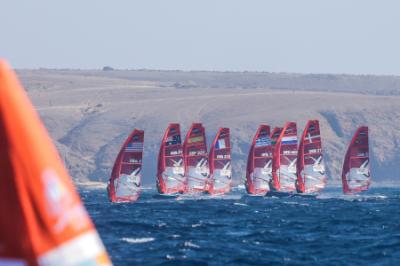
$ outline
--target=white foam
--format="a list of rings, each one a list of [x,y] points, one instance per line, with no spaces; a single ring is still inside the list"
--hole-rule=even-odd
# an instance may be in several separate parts
[[[187,200],[238,200],[242,198],[242,195],[229,194],[217,195],[212,195],[197,193],[199,194],[184,194],[177,197],[176,200],[180,201]]]
[[[167,254],[166,257],[168,260],[171,260],[175,259],[175,256],[174,256]]]
[[[317,196],[316,198],[319,199],[339,199],[349,201],[357,201],[376,200],[382,200],[387,199],[387,196],[386,195],[376,194],[361,194],[347,195],[337,192],[339,193],[325,193]]]
[[[283,202],[284,204],[293,205],[306,206],[310,206],[310,204],[298,202],[290,201],[285,201]]]
[[[200,246],[189,241],[185,241],[184,244],[185,247],[198,248],[200,248]]]
[[[243,195],[241,194],[225,194],[223,195],[217,195],[213,197],[213,199],[230,200],[239,200],[241,199]]]
[[[155,240],[155,238],[149,237],[147,238],[122,238],[121,240],[126,242],[128,243],[135,244],[139,244],[144,243],[151,242]]]
[[[245,190],[245,185],[241,184],[240,184],[236,186],[234,186],[230,189],[234,192],[241,191]]]
[[[88,189],[106,189],[107,185],[107,183],[105,182],[90,181],[87,181],[83,182],[75,182],[75,185],[78,187]]]
[[[191,227],[194,228],[199,227],[202,225],[200,224],[192,224]]]
[[[158,224],[158,227],[162,228],[160,227],[165,227],[168,225],[166,223],[162,222]]]
[[[359,197],[355,197],[354,201],[355,200],[359,201],[374,200],[382,200],[387,199],[387,196],[385,195],[375,194],[371,194],[373,195],[356,195]]]

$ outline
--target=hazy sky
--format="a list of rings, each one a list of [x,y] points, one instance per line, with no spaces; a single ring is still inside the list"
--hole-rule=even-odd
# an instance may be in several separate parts
[[[100,68],[105,65],[121,68],[179,69],[188,70],[253,70],[274,72],[353,73],[392,74],[400,75],[400,1],[378,0],[277,0],[273,1],[263,0],[144,0],[140,1],[128,0],[0,0],[0,56],[7,59],[14,67],[21,68]]]

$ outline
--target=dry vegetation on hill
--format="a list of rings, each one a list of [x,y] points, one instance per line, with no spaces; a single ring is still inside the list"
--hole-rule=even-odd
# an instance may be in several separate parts
[[[357,125],[364,124],[369,125],[372,150],[372,165],[374,178],[382,180],[394,180],[399,174],[397,168],[400,162],[400,77],[384,76],[318,75],[257,73],[156,71],[125,71],[119,70],[109,71],[43,70],[19,70],[18,73],[34,104],[43,119],[73,178],[78,181],[104,181],[108,179],[116,155],[123,140],[134,127],[145,129],[144,184],[154,184],[159,143],[168,122],[180,122],[184,133],[192,122],[199,121],[205,124],[209,144],[219,126],[230,127],[232,133],[234,178],[238,184],[243,179],[249,144],[259,124],[282,125],[286,121],[297,121],[300,133],[307,119],[319,119],[324,140],[325,157],[330,179],[338,179],[346,146]]]

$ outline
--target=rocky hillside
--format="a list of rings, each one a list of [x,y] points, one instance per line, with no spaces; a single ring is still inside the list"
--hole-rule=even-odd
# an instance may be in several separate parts
[[[338,180],[346,147],[357,125],[366,124],[370,129],[373,175],[376,180],[396,180],[400,174],[397,168],[400,162],[400,77],[385,76],[314,75],[258,73],[155,71],[119,71],[37,70],[19,70],[18,74],[46,125],[73,178],[78,181],[107,181],[115,158],[124,139],[134,127],[145,129],[144,184],[154,184],[158,149],[163,133],[169,122],[180,122],[184,133],[192,122],[202,122],[206,127],[209,144],[219,126],[230,127],[232,134],[234,178],[239,183],[245,175],[245,167],[250,141],[259,123],[282,126],[285,121],[296,121],[300,132],[308,119],[320,119],[325,155],[329,175],[332,180]]]

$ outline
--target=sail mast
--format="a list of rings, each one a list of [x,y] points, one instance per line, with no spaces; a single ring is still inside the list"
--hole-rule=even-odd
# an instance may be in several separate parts
[[[285,192],[291,192],[295,191],[295,184],[297,177],[296,171],[297,151],[297,127],[295,122],[288,122],[285,126],[280,135],[275,146],[274,151],[273,176],[275,190]]]
[[[304,168],[304,141],[308,131],[311,121],[307,121],[307,123],[301,137],[299,145],[297,161],[297,184],[296,182],[297,187],[297,191],[300,193],[304,193],[305,191],[304,182],[305,184],[304,176],[302,175]]]
[[[283,128],[281,127],[274,127],[270,135],[272,147],[272,156],[273,154],[272,163],[272,176],[271,189],[274,190],[279,190],[279,180],[277,176],[277,169],[279,168],[278,163],[280,156],[277,156],[276,151],[275,153],[276,145],[276,144],[282,132]]]
[[[273,177],[272,188],[273,190],[278,191],[280,190],[279,173],[280,163],[281,155],[280,157],[281,149],[281,138],[283,137],[285,128],[281,128],[283,129],[281,130],[279,136],[276,140],[273,146],[273,156],[272,173]]]

